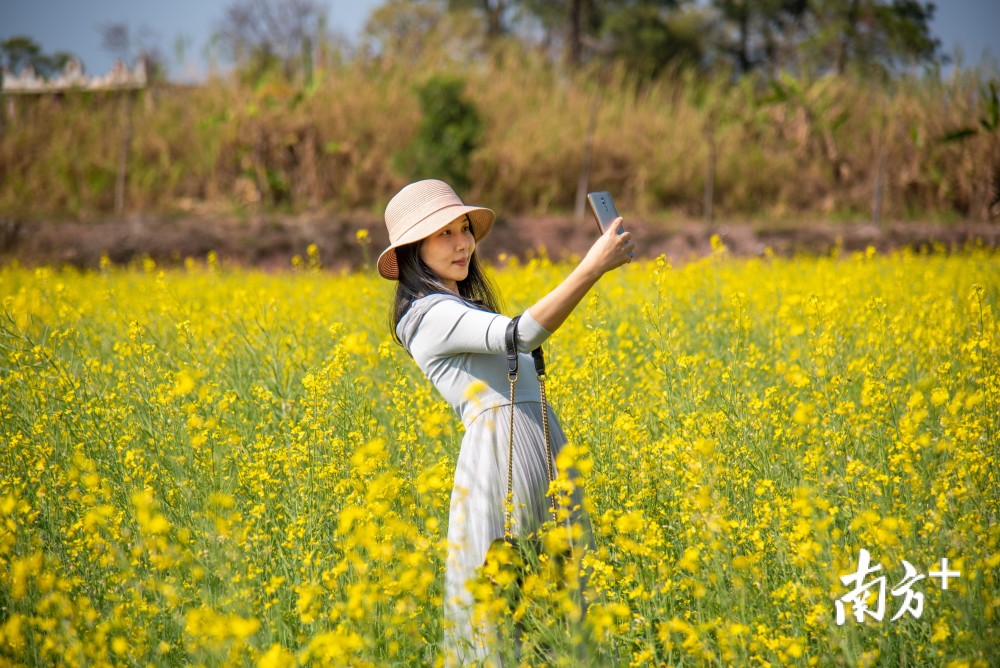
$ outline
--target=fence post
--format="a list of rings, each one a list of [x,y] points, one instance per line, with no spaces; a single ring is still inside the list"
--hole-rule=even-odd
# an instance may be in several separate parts
[[[580,175],[578,181],[575,203],[575,216],[577,225],[582,225],[584,220],[586,205],[586,197],[589,187],[589,183],[594,137],[596,133],[597,118],[601,100],[601,94],[599,90],[594,96],[591,105],[588,125],[584,139],[583,158]]]
[[[881,227],[881,217],[883,204],[884,175],[887,159],[887,117],[883,114],[881,120],[878,139],[878,156],[873,188],[872,211],[872,224],[877,227]]]
[[[715,119],[709,114],[704,129],[704,135],[708,149],[704,195],[704,204],[703,202],[705,224],[711,229],[713,224],[714,182],[716,167],[717,153],[715,131]]]
[[[128,161],[133,131],[132,111],[134,91],[129,90],[124,92],[123,104],[124,124],[124,132],[120,148],[118,169],[115,190],[115,215],[121,216],[124,210],[125,190],[128,168]]]

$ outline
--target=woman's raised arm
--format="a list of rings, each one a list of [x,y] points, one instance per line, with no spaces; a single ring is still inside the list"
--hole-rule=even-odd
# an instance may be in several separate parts
[[[597,240],[582,260],[562,282],[528,309],[535,320],[545,329],[552,333],[559,328],[586,294],[606,272],[629,262],[628,251],[632,246],[630,231],[618,236],[617,230],[622,221],[619,216]]]

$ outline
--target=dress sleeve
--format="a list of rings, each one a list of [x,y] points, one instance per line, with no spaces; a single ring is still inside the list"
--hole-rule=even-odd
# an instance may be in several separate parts
[[[504,354],[506,350],[504,336],[511,317],[477,309],[457,299],[446,298],[435,303],[422,318],[416,336],[425,347],[432,348],[435,353],[443,355],[462,353],[491,353]],[[538,323],[526,309],[520,320],[518,328],[518,351],[529,352],[543,343],[552,334]]]

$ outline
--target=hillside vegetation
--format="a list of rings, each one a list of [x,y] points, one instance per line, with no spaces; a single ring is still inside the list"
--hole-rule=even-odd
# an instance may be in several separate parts
[[[630,67],[608,61],[570,70],[515,42],[476,55],[450,43],[448,48],[326,58],[307,78],[244,72],[191,87],[160,85],[132,96],[90,93],[55,97],[8,98],[0,131],[0,217],[19,220],[103,218],[140,212],[181,213],[206,207],[215,212],[380,211],[393,192],[412,179],[442,173],[428,166],[428,151],[445,164],[461,163],[460,194],[512,214],[543,214],[573,211],[582,174],[589,189],[609,189],[632,214],[654,219],[667,216],[790,219],[860,219],[987,220],[1000,214],[1000,139],[995,72],[956,67],[952,75],[900,75],[890,81],[846,73],[811,76],[715,73],[677,67],[654,78],[641,77]],[[443,115],[457,104],[462,112],[454,120]],[[454,146],[456,127],[466,134]]]

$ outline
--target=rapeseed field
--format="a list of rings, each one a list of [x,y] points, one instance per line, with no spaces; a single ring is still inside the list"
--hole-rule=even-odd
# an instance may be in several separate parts
[[[585,618],[549,569],[529,576],[515,617],[526,630],[520,658],[525,665],[988,666],[1000,661],[1000,319],[1000,266],[993,251],[848,253],[822,258],[731,258],[719,243],[712,256],[675,268],[663,257],[609,273],[547,344],[549,399],[572,443],[561,457],[581,470],[597,551],[582,557],[590,604]],[[202,262],[164,269],[151,262],[94,270],[0,268],[0,655],[2,665],[159,666],[440,665],[444,556],[451,483],[462,425],[388,332],[391,284],[370,272],[337,275],[321,269],[314,250],[287,272],[267,273]],[[492,268],[512,315],[528,306],[570,271],[542,256]],[[483,615],[503,610],[484,579],[477,594]]]

